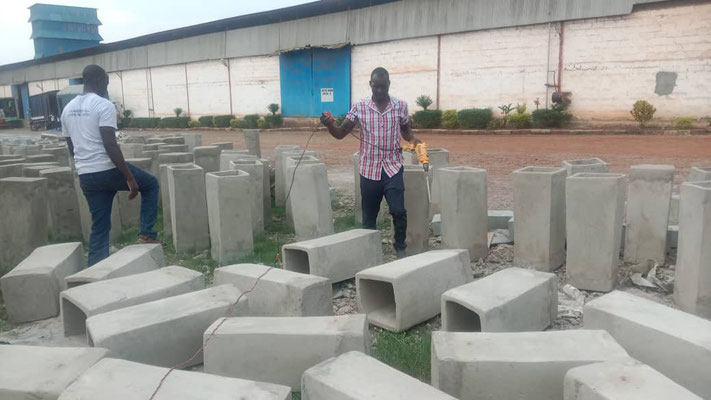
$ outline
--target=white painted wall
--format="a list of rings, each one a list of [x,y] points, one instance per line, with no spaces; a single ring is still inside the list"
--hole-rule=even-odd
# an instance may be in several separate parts
[[[111,101],[121,105],[121,111],[124,111],[123,104],[124,103],[123,96],[122,85],[121,85],[124,72],[110,72],[109,75],[109,83],[108,90],[109,98]]]
[[[187,64],[188,88],[190,100],[189,106],[191,115],[194,119],[204,115],[211,115],[230,114],[230,100],[228,80],[228,68],[219,61],[207,61]]]
[[[184,64],[179,65],[151,68],[151,76],[154,106],[154,117],[170,117],[175,116],[173,109],[178,107],[183,109],[184,116],[189,114],[185,72],[186,66]]]
[[[0,97],[4,98],[11,97],[12,97],[11,85],[0,85]]]
[[[134,70],[122,71],[123,89],[124,109],[133,111],[133,117],[150,117],[149,110],[150,107],[148,85],[148,75],[146,69],[138,69]],[[111,100],[117,101],[111,97],[112,88],[110,95]]]
[[[264,57],[250,57],[230,59],[230,68],[232,92],[232,98],[234,114],[241,116],[254,113],[263,114],[268,113],[268,105],[272,103],[281,104],[279,56],[266,56]]]

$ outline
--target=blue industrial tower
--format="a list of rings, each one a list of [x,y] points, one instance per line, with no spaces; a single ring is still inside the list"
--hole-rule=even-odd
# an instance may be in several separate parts
[[[97,46],[103,40],[98,31],[98,27],[101,23],[97,16],[97,9],[89,8],[43,4],[38,3],[30,7],[30,21],[32,25],[32,39],[34,40],[35,58],[40,58],[61,53],[69,52],[89,47]]]

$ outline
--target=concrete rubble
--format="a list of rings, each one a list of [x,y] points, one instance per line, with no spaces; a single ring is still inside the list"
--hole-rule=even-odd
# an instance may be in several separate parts
[[[151,271],[165,266],[165,258],[162,246],[159,244],[138,244],[127,246],[92,266],[70,275],[65,278],[68,287],[70,288],[89,283]]]

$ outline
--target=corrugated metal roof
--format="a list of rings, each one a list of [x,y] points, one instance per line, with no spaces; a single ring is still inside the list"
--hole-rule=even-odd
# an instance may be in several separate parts
[[[31,14],[30,18],[27,22],[40,21],[71,22],[98,25],[102,25],[97,16],[97,8],[78,7],[37,3],[29,7]]]

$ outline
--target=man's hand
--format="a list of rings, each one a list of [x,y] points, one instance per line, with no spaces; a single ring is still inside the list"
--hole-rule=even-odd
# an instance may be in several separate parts
[[[413,137],[413,141],[412,139],[411,143],[413,146],[417,146],[417,145],[422,143],[422,141],[420,139]]]
[[[128,197],[129,200],[136,198],[139,193],[139,187],[135,179],[132,175],[131,177],[127,182],[128,187],[130,191],[130,193]]]
[[[335,120],[333,116],[330,112],[323,112],[320,118],[321,123],[325,126],[328,127],[332,126],[335,122]]]

